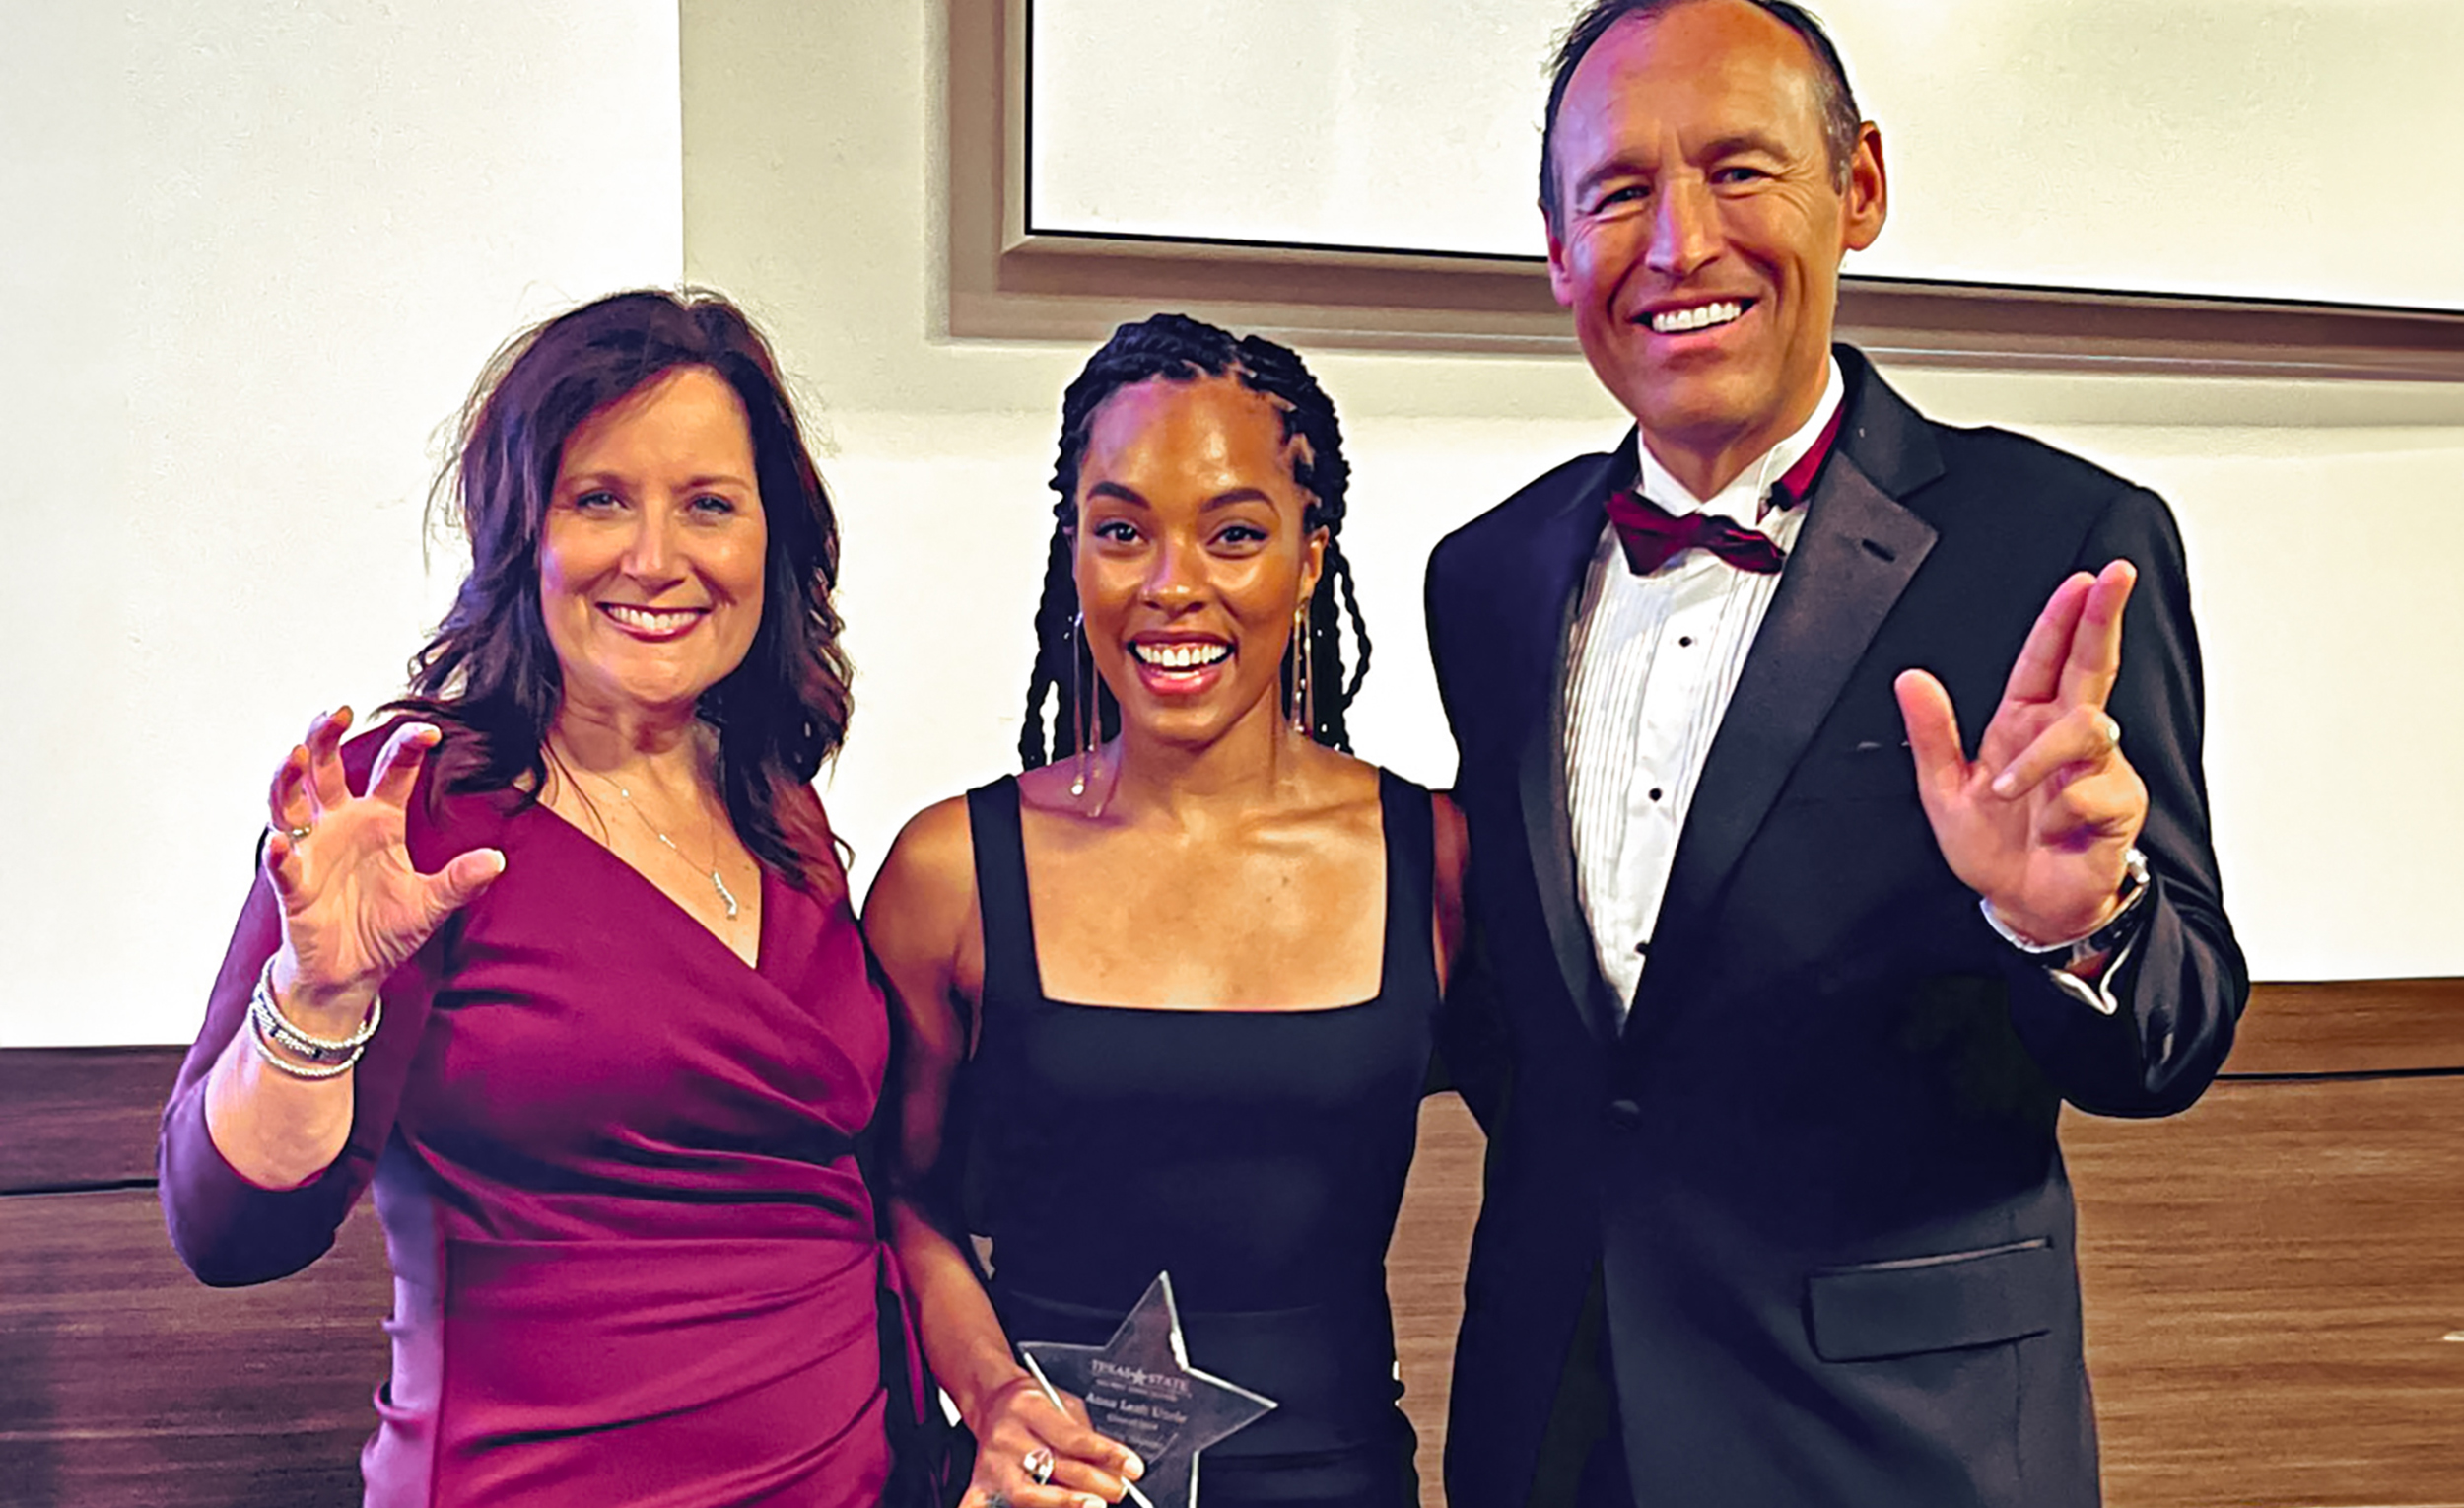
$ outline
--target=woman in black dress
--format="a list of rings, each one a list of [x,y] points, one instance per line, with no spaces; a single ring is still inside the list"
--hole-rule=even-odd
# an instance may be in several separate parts
[[[1464,827],[1450,802],[1348,755],[1338,590],[1367,655],[1338,544],[1347,474],[1333,407],[1291,351],[1174,314],[1121,328],[1066,393],[1037,670],[1022,748],[1027,772],[928,808],[907,825],[866,903],[867,935],[890,983],[901,1039],[892,1217],[931,1363],[979,1444],[968,1502],[1050,1508],[1120,1499],[1143,1464],[1048,1398],[1012,1353],[1014,1340],[1102,1343],[1161,1269],[1170,1271],[1193,1364],[1277,1401],[1275,1410],[1203,1454],[1202,1508],[1268,1502],[1402,1508],[1416,1501],[1411,1433],[1401,1412],[1383,1267],[1428,1075],[1439,996],[1460,929]],[[1045,761],[1044,700],[1058,692],[1051,763]]]

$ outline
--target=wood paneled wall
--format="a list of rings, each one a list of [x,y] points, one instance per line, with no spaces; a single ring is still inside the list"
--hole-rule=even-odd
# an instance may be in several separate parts
[[[0,1051],[0,1503],[13,1508],[80,1508],[144,1504],[172,1508],[321,1508],[359,1501],[358,1447],[373,1427],[372,1393],[388,1366],[381,1322],[392,1304],[380,1234],[372,1213],[354,1212],[327,1258],[279,1285],[221,1291],[197,1284],[171,1250],[154,1189],[154,1128],[182,1054],[174,1048]]]
[[[2063,1133],[2080,1205],[2088,1335],[2110,1508],[2464,1508],[2464,980],[2260,987],[2226,1076],[2187,1115],[2154,1123],[2069,1117]],[[369,1395],[383,1376],[390,1288],[373,1217],[355,1213],[331,1256],[278,1286],[223,1291],[196,1285],[168,1249],[151,1182],[154,1121],[179,1057],[172,1048],[0,1051],[0,1503],[28,1508],[125,1503],[271,1508],[355,1501],[357,1448],[374,1423]],[[1451,1343],[1478,1189],[1480,1137],[1455,1100],[1424,1108],[1420,1148],[1389,1265],[1408,1408],[1421,1433],[1425,1502],[1435,1508]]]
[[[2257,991],[2225,1077],[2182,1117],[2151,1123],[2068,1117],[2064,1141],[2080,1203],[2088,1344],[2111,1508],[2464,1505],[2464,980],[2355,986],[2274,986]]]

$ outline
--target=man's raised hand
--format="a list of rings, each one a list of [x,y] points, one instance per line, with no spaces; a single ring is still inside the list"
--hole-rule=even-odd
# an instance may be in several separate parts
[[[2003,923],[2025,937],[2052,944],[2089,933],[2113,913],[2125,874],[2125,857],[2147,817],[2147,787],[2120,750],[2121,731],[2105,708],[2119,670],[2123,612],[2137,576],[2134,566],[2117,559],[2094,577],[2078,572],[2058,585],[2030,631],[1973,761],[1966,760],[1953,707],[1942,683],[1921,668],[1904,671],[1894,685],[1915,766],[1919,796],[1945,858],[1958,878],[1985,898]]]

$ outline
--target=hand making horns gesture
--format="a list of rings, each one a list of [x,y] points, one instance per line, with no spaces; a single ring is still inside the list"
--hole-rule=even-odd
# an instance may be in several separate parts
[[[1905,670],[1894,685],[1915,765],[1918,792],[1944,857],[1956,876],[1986,899],[2004,924],[2027,938],[2051,944],[2088,934],[2112,914],[2122,887],[2126,857],[2148,814],[2147,787],[2120,749],[2121,729],[2105,709],[2119,670],[2123,611],[2136,579],[2135,567],[2117,559],[2096,576],[2075,573],[2054,590],[2023,646],[1973,761],[1966,760],[1951,701],[1940,681],[1924,670]]]
[[[303,743],[292,748],[272,781],[262,866],[280,905],[284,942],[275,962],[273,984],[285,1009],[305,1026],[328,1017],[357,1022],[385,976],[410,957],[437,927],[504,869],[504,856],[491,848],[459,854],[435,874],[418,873],[406,849],[406,808],[425,756],[441,736],[434,725],[408,721],[392,731],[372,767],[364,795],[352,793],[339,749],[353,717],[347,708],[314,719]]]

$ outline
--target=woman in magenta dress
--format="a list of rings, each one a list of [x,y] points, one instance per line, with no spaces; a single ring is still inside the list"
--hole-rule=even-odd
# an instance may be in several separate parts
[[[453,488],[475,563],[388,729],[345,743],[348,710],[318,718],[273,778],[260,867],[163,1123],[162,1193],[174,1245],[200,1278],[221,1285],[276,1279],[316,1259],[362,1191],[373,1190],[396,1279],[392,1367],[362,1461],[369,1504],[870,1505],[890,1474],[878,1307],[888,1272],[853,1141],[871,1117],[886,1063],[887,1031],[812,778],[846,727],[847,675],[830,599],[838,545],[830,507],[763,340],[724,300],[643,291],[600,300],[522,336],[490,368],[466,414]]]

